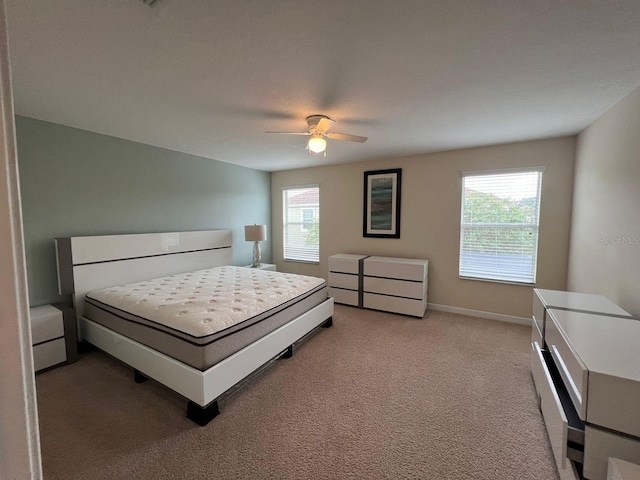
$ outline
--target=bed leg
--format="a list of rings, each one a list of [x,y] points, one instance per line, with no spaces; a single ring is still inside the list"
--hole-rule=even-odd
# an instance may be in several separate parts
[[[85,341],[82,341],[77,343],[77,350],[79,354],[82,353],[86,353],[95,350],[97,348]]]
[[[291,344],[286,350],[284,354],[282,354],[280,358],[285,359],[291,358],[293,354],[293,347]]]
[[[329,317],[321,326],[324,328],[328,328],[332,327],[333,324],[332,317]]]
[[[144,382],[148,380],[148,377],[147,377],[139,371],[138,370],[134,370],[134,381],[139,384]]]
[[[215,400],[206,407],[202,407],[199,405],[191,401],[188,402],[187,406],[187,410],[186,417],[195,423],[201,426],[205,426],[214,418],[219,414],[219,412],[217,400]]]

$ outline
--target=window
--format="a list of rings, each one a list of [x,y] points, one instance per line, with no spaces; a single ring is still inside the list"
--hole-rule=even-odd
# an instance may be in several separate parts
[[[538,238],[539,212],[542,168],[523,170],[511,170],[500,172],[470,172],[462,174],[462,200],[460,244],[459,277],[466,278],[529,284],[535,284]]]
[[[283,234],[284,260],[291,260],[319,263],[319,185],[283,189]]]

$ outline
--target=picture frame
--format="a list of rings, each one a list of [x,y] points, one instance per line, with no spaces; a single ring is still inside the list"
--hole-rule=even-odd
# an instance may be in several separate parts
[[[401,183],[402,169],[386,169],[388,170],[364,171],[363,229],[363,237],[400,239],[401,201]]]

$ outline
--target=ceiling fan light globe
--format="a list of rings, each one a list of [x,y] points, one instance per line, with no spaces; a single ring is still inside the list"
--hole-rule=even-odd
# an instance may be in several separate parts
[[[323,138],[319,137],[313,137],[309,140],[308,145],[308,147],[311,152],[316,153],[320,153],[326,150],[326,142]]]

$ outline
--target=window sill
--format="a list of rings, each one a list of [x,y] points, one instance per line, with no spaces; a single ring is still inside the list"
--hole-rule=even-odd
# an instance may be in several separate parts
[[[529,287],[535,287],[535,282],[530,283],[526,282],[521,282],[505,280],[491,279],[472,277],[459,276],[458,279],[464,280],[479,281],[484,282],[504,284],[511,285]]]
[[[283,260],[284,262],[303,263],[308,264],[319,265],[320,262],[318,261],[310,261],[304,260],[290,259],[284,258]]]

